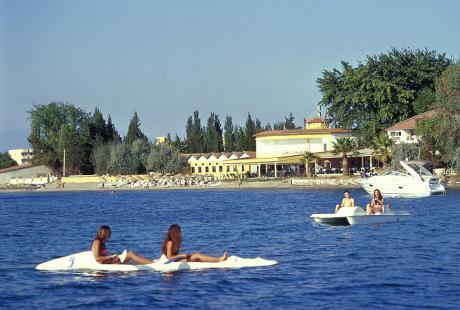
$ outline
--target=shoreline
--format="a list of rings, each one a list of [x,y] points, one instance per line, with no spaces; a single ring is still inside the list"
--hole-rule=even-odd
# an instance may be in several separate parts
[[[43,193],[74,192],[101,192],[140,191],[189,190],[207,190],[262,189],[266,190],[273,189],[358,189],[362,187],[356,182],[359,178],[336,178],[332,179],[326,178],[298,178],[294,179],[264,180],[243,180],[240,187],[237,179],[221,181],[219,185],[191,186],[173,186],[169,187],[165,186],[149,187],[132,187],[128,185],[117,187],[98,188],[98,184],[93,182],[83,183],[67,183],[64,188],[57,187],[56,183],[47,184],[44,188],[34,188],[26,186],[8,187],[0,187],[0,193],[26,193],[24,192]],[[448,184],[447,189],[456,189],[460,188],[460,182],[453,182]]]
[[[43,188],[20,187],[12,188],[5,187],[0,189],[0,193],[30,192],[37,193],[42,192],[40,193],[73,192],[102,192],[137,191],[151,191],[174,190],[226,190],[239,189],[243,190],[248,189],[297,189],[306,188],[310,189],[359,188],[361,187],[356,184],[332,184],[328,183],[324,184],[305,184],[299,185],[291,184],[291,180],[281,179],[282,180],[245,181],[244,179],[240,188],[238,180],[222,181],[219,185],[209,186],[183,186],[161,187],[139,187],[123,186],[112,188],[98,188],[96,183],[75,183],[65,184],[65,188],[58,188],[55,183],[48,184]]]

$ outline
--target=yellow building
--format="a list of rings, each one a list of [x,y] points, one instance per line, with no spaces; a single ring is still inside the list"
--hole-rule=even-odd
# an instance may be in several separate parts
[[[251,173],[251,164],[227,164],[228,161],[255,158],[255,152],[234,152],[230,153],[226,152],[220,153],[206,153],[192,154],[188,155],[188,162],[190,166],[190,173],[197,175],[212,175],[220,178],[235,177],[241,174]]]

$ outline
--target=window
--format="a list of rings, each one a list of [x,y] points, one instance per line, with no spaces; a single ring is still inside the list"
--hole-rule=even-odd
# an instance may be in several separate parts
[[[244,172],[245,171],[245,167],[243,164],[241,167],[241,171]]]
[[[195,167],[192,167],[191,170],[192,174],[195,173]]]
[[[226,171],[227,173],[230,172],[230,166],[226,166]]]
[[[202,167],[198,167],[198,172],[201,173],[202,171]]]
[[[223,172],[223,167],[221,166],[219,166],[219,172]]]
[[[208,173],[209,173],[209,167],[205,167],[205,172]]]
[[[237,172],[237,167],[235,164],[233,167],[233,172]]]
[[[327,150],[327,143],[324,143],[323,146],[323,151],[326,152]]]
[[[216,168],[214,165],[212,168],[212,172],[215,173],[216,172]]]

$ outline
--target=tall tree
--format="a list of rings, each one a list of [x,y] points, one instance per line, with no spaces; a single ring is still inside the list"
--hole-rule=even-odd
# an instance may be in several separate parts
[[[284,122],[285,129],[295,129],[296,127],[294,123],[294,117],[291,112],[289,116],[290,117],[285,117],[285,124]]]
[[[436,100],[434,106],[437,116],[430,119],[418,121],[416,130],[418,135],[421,136],[421,149],[426,156],[432,160],[441,162],[443,165],[460,172],[460,64],[448,66],[436,82]]]
[[[357,147],[355,142],[353,138],[347,137],[340,137],[342,138],[337,138],[336,142],[333,142],[333,154],[340,154],[342,155],[342,159],[343,175],[348,177],[349,173],[349,167],[348,156],[352,153],[356,151]]]
[[[217,114],[211,113],[208,119],[204,137],[204,152],[219,152],[223,151],[223,145],[222,130],[220,122]]]
[[[199,116],[199,111],[195,110],[192,117],[191,115],[188,119],[186,129],[186,139],[187,151],[190,153],[194,153],[203,152],[205,149],[205,147],[203,139],[204,135],[204,131],[201,125],[201,120]]]
[[[146,135],[141,131],[140,127],[141,125],[140,120],[137,114],[137,112],[134,112],[134,114],[130,121],[127,134],[124,140],[126,144],[131,145],[135,140],[140,139],[144,140],[148,143],[148,139]]]
[[[231,116],[226,116],[224,127],[225,132],[224,137],[224,148],[226,152],[230,152],[234,151],[235,147],[235,136],[232,118]]]
[[[246,135],[245,131],[242,127],[235,125],[234,129],[235,137],[235,144],[234,151],[239,151],[248,150],[247,143]]]
[[[108,117],[106,129],[107,139],[107,141],[121,142],[121,138],[117,130],[116,129],[109,113]]]
[[[352,128],[364,137],[369,142],[385,128],[415,115],[414,101],[424,89],[434,90],[435,81],[441,73],[452,61],[443,54],[439,54],[435,51],[402,49],[398,50],[394,48],[385,54],[367,56],[365,62],[361,62],[355,67],[346,62],[342,62],[342,70],[335,69],[323,71],[321,78],[317,79],[318,86],[322,94],[322,99],[319,104],[320,108],[326,108],[327,118],[333,127]]]
[[[248,113],[248,116],[246,122],[245,131],[246,141],[245,146],[247,151],[255,151],[256,149],[256,143],[254,135],[256,134],[255,127],[255,123],[252,119],[250,113]]]

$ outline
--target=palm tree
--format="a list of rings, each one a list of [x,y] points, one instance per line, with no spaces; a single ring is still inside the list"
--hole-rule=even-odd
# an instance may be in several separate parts
[[[309,163],[313,162],[316,163],[316,161],[318,158],[314,153],[307,151],[303,153],[302,157],[302,161],[305,162],[306,171],[307,177],[311,177],[312,175],[312,171],[311,171]]]
[[[356,151],[357,150],[357,146],[353,138],[347,137],[340,137],[342,138],[337,138],[336,142],[333,142],[333,154],[337,155],[338,154],[342,154],[342,159],[343,175],[349,175],[348,153],[352,153]]]
[[[386,168],[391,158],[391,153],[390,149],[393,143],[393,140],[384,132],[383,132],[378,136],[374,137],[372,142],[373,152],[373,156],[383,163],[383,167]]]

